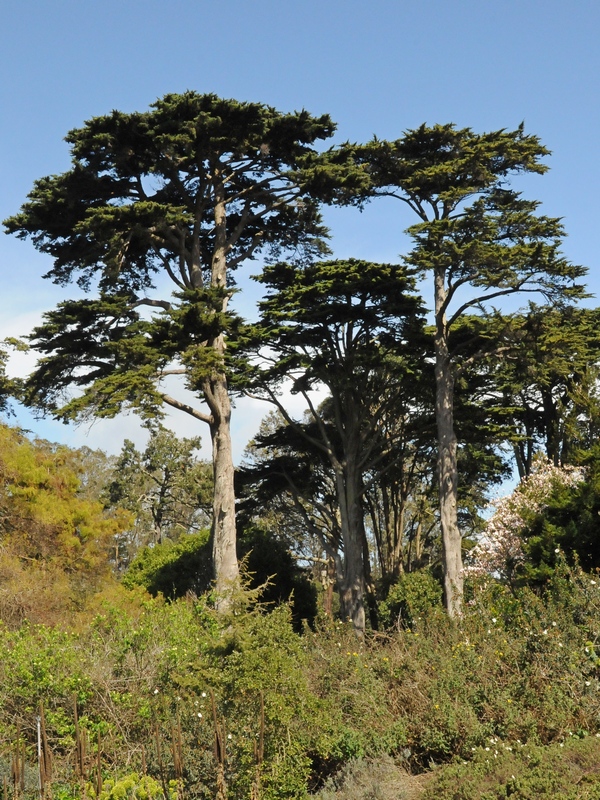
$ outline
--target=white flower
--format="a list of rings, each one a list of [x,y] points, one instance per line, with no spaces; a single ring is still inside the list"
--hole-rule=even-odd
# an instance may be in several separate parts
[[[200,717],[200,720],[203,716],[201,712],[198,712],[197,715],[199,719]]]
[[[227,737],[228,740],[231,740],[232,738],[232,734],[228,734]]]
[[[466,569],[469,573],[484,576],[494,574],[507,578],[517,565],[523,562],[525,558],[520,534],[525,525],[525,521],[529,512],[539,513],[547,504],[548,498],[556,486],[574,487],[585,478],[585,470],[573,467],[556,467],[550,462],[539,459],[534,465],[532,473],[520,483],[511,495],[500,499],[491,504],[496,509],[487,522],[486,527],[477,544],[470,552]]]
[[[154,691],[154,695],[157,695],[159,693],[159,689],[157,688],[155,688]]]
[[[591,585],[596,585],[596,581],[592,580],[590,582]]]
[[[495,624],[496,624],[497,620],[495,617],[491,619],[492,623]]]
[[[545,628],[542,632],[543,635],[547,635],[548,634],[548,630],[546,629]]]
[[[206,696],[206,692],[202,692],[201,695],[204,698],[206,698],[207,694]]]
[[[557,554],[560,553],[560,548],[556,548],[554,552]]]

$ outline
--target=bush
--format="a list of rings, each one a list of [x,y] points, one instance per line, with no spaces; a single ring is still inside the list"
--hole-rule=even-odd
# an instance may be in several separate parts
[[[403,574],[396,583],[391,586],[385,600],[378,604],[379,618],[382,625],[388,628],[394,626],[411,628],[419,620],[429,619],[435,609],[441,609],[442,603],[442,587],[429,570],[420,570]]]
[[[76,797],[78,783],[73,774],[75,744],[74,698],[77,702],[80,732],[88,752],[86,770],[92,769],[99,735],[102,765],[117,780],[146,771],[162,787],[180,779],[188,798],[214,798],[216,790],[215,721],[224,748],[223,774],[231,797],[246,798],[259,783],[263,800],[304,799],[338,775],[328,789],[345,793],[341,773],[388,758],[408,770],[419,773],[436,765],[450,771],[463,769],[481,789],[479,772],[491,752],[509,760],[517,750],[533,754],[566,751],[575,737],[596,743],[600,727],[600,583],[561,560],[542,592],[523,588],[514,591],[492,580],[472,582],[463,620],[451,621],[436,612],[434,585],[426,572],[410,578],[401,597],[411,612],[412,627],[370,634],[360,643],[349,626],[324,619],[300,635],[294,630],[289,606],[263,607],[252,591],[239,592],[229,615],[217,615],[207,597],[173,600],[149,599],[128,609],[106,607],[93,624],[75,633],[25,624],[17,632],[0,627],[0,763],[9,763],[19,734],[30,771],[36,767],[36,716],[43,699],[50,747],[54,756],[54,789],[67,786]],[[433,589],[426,605],[418,606],[417,579]],[[264,729],[264,756],[255,754]],[[443,791],[455,791],[457,779],[449,780]]]
[[[212,557],[209,537],[211,533],[207,530],[194,534],[183,535],[176,544],[170,541],[142,548],[132,562],[123,579],[123,585],[127,587],[141,586],[154,596],[161,594],[168,599],[182,598],[189,592],[198,595],[209,590],[212,580]],[[303,620],[313,623],[316,613],[316,590],[304,570],[298,567],[285,545],[272,535],[259,530],[250,530],[238,542],[238,556],[243,559],[248,585],[252,590],[262,586],[261,601],[265,606],[291,602],[293,622],[297,630],[301,629]]]
[[[125,587],[143,586],[153,597],[160,593],[167,599],[173,599],[185,596],[189,592],[199,595],[208,590],[212,579],[212,560],[208,529],[196,533],[182,536],[176,544],[168,540],[163,543],[145,547],[141,549],[131,563],[122,581]]]
[[[567,742],[545,748],[539,746],[518,744],[514,746],[497,743],[478,749],[472,761],[448,767],[433,774],[421,800],[503,800],[511,796],[523,800],[537,800],[541,797],[557,800],[598,800],[600,796],[600,740],[596,738],[583,740],[571,737]]]

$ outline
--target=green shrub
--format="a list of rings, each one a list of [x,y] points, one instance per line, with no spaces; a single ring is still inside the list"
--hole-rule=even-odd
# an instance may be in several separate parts
[[[600,796],[600,739],[594,738],[583,741],[572,738],[566,742],[548,747],[521,745],[512,746],[496,742],[478,750],[473,759],[467,763],[460,763],[436,771],[423,794],[422,800],[502,800],[512,797],[522,800],[538,800],[543,797],[552,800],[598,800]]]
[[[161,544],[142,548],[131,563],[122,581],[125,587],[141,586],[154,596],[160,593],[166,598],[171,599],[182,597],[191,592],[199,595],[208,590],[212,579],[210,532],[206,530],[197,533],[184,535],[175,543],[168,540]]]
[[[383,626],[388,628],[393,626],[404,627],[412,627],[417,621],[428,618],[434,609],[440,609],[442,604],[442,588],[429,570],[420,570],[404,574],[390,587],[386,599],[379,603],[379,618]]]
[[[158,781],[147,775],[140,776],[136,773],[130,773],[117,780],[108,780],[103,784],[102,791],[97,795],[94,787],[88,784],[86,793],[89,800],[165,800],[165,794],[163,788]],[[177,781],[171,781],[167,789],[168,794],[166,800],[177,800],[179,795]]]

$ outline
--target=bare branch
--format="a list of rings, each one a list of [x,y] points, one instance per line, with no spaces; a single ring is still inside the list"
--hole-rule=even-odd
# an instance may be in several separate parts
[[[193,417],[210,425],[213,423],[213,417],[177,400],[169,395],[160,393],[164,402],[172,407],[185,412]]]
[[[141,299],[132,304],[131,304],[130,308],[136,308],[142,306],[158,307],[162,308],[166,311],[170,311],[172,307],[171,303],[167,301],[163,300],[159,300],[148,298],[141,298]]]

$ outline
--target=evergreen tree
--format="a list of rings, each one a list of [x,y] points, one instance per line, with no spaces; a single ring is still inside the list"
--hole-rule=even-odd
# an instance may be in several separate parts
[[[63,302],[32,335],[33,344],[44,356],[27,385],[27,400],[66,420],[88,414],[111,416],[130,406],[152,420],[166,404],[210,425],[213,453],[214,491],[213,514],[213,556],[218,592],[225,607],[227,587],[238,577],[235,540],[235,504],[230,426],[231,407],[225,343],[234,323],[227,308],[233,292],[232,270],[261,251],[320,252],[322,230],[315,202],[299,186],[296,175],[315,141],[329,137],[335,128],[328,117],[312,118],[306,111],[285,115],[267,106],[187,92],[181,95],[170,94],[155,102],[147,113],[116,112],[92,119],[67,135],[74,163],[68,172],[38,180],[20,212],[5,223],[8,232],[31,238],[36,247],[53,258],[53,266],[45,276],[62,285],[75,280],[84,290],[97,290],[97,298]],[[172,374],[184,375],[187,387],[207,403],[207,412],[168,392],[163,380]],[[84,392],[70,399],[64,393],[73,386]]]
[[[532,306],[527,313],[513,316],[508,333],[509,357],[499,360],[492,372],[500,398],[499,411],[512,429],[511,437],[520,478],[531,475],[534,456],[541,451],[556,466],[573,463],[578,451],[593,446],[600,430],[600,397],[598,393],[598,382],[600,359],[600,310],[571,307],[555,308]]]
[[[158,544],[167,540],[175,542],[184,534],[189,534],[210,527],[212,484],[212,472],[209,464],[200,460],[195,453],[200,446],[200,438],[180,439],[164,427],[152,428],[150,440],[143,452],[138,451],[133,442],[126,440],[114,466],[110,480],[106,482],[103,496],[109,507],[116,506],[128,509],[135,517],[135,526],[123,538],[120,560],[127,564],[140,546]]]
[[[410,293],[414,288],[413,278],[398,266],[351,260],[313,263],[304,267],[281,263],[266,268],[259,280],[269,288],[266,298],[260,305],[262,319],[256,329],[259,365],[254,376],[258,392],[276,406],[290,427],[325,457],[332,471],[339,516],[343,554],[336,553],[342,614],[352,621],[358,634],[364,632],[365,622],[363,600],[370,581],[370,560],[364,525],[365,477],[375,482],[384,459],[380,439],[380,420],[393,409],[399,396],[408,391],[409,376],[422,366],[425,342],[420,301]],[[292,392],[302,395],[308,406],[312,425],[301,425],[288,413],[277,386],[286,381],[291,382]],[[327,388],[330,396],[320,409],[311,393],[321,387]]]
[[[415,245],[406,260],[416,271],[433,279],[435,330],[434,334],[440,511],[443,544],[446,606],[451,617],[461,615],[463,591],[461,536],[458,523],[457,439],[454,416],[455,384],[464,365],[449,343],[452,329],[465,313],[494,314],[494,305],[504,296],[532,292],[554,304],[582,296],[583,289],[574,282],[586,272],[582,267],[572,265],[561,255],[560,246],[564,232],[560,220],[536,214],[538,202],[526,200],[506,185],[511,174],[546,172],[540,159],[549,153],[536,136],[526,135],[521,125],[516,131],[502,130],[481,134],[449,124],[408,130],[400,139],[390,142],[375,139],[366,145],[345,145],[313,163],[310,185],[335,202],[361,204],[376,196],[398,199],[420,220],[408,229]]]

